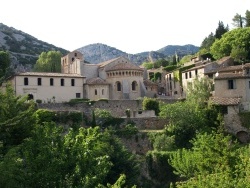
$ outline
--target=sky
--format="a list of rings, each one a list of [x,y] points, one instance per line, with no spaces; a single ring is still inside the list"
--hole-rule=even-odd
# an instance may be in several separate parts
[[[232,30],[232,19],[236,13],[245,16],[246,10],[250,10],[250,0],[149,0],[52,0],[1,0],[0,5],[0,22],[8,26],[29,34],[40,40],[71,51],[84,46],[95,43],[102,43],[131,54],[154,50],[155,51],[168,45],[181,45],[192,44],[200,47],[203,40],[212,32],[214,33],[220,20]]]

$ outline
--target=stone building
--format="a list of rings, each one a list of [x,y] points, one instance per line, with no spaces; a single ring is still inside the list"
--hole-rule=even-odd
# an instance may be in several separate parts
[[[44,103],[55,102],[64,102],[74,98],[83,98],[83,91],[82,87],[86,80],[85,77],[77,74],[50,73],[28,72],[24,72],[26,73],[21,73],[10,78],[10,82],[14,89],[17,96],[22,95],[28,95],[29,99],[40,100]]]
[[[82,54],[78,51],[74,51],[61,58],[61,73],[49,73],[29,72],[17,74],[10,79],[17,95],[29,95],[30,99],[38,100],[39,98],[43,102],[66,102],[71,99],[80,98],[84,98],[93,100],[104,99],[122,100],[123,99],[135,99],[146,96],[153,97],[157,92],[154,85],[144,77],[145,73],[144,69],[132,63],[126,57],[120,57],[104,62],[97,64],[90,64],[85,62]]]
[[[86,77],[86,82],[83,86],[83,98],[95,100],[102,98],[118,100],[123,99],[136,99],[140,97],[147,96],[153,96],[157,91],[151,87],[149,88],[145,86],[145,80],[147,80],[144,76],[144,72],[145,70],[136,65],[132,63],[125,57],[120,57],[113,59],[97,64],[89,64],[85,63],[82,55],[78,51],[73,51],[67,55],[62,58],[62,69],[63,73],[76,73],[82,75]]]

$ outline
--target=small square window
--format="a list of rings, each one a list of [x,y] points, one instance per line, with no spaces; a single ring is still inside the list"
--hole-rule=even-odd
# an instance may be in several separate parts
[[[81,98],[81,93],[76,93],[76,98]]]

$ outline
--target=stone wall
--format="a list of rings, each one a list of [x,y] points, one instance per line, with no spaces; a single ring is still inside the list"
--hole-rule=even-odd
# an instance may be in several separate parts
[[[81,103],[76,104],[62,103],[46,103],[38,104],[38,108],[54,110],[55,111],[79,111],[84,112],[87,116],[91,117],[92,111],[96,108],[104,109],[110,111],[113,117],[126,117],[126,112],[125,114],[126,109],[130,109],[132,111],[130,112],[137,111],[141,109],[142,109],[142,100],[109,100],[105,101],[101,101]],[[166,103],[173,103],[177,101],[178,100],[170,99],[162,99],[159,101]]]

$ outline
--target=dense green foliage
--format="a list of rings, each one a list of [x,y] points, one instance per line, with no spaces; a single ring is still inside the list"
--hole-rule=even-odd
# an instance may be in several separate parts
[[[8,76],[9,77],[12,73],[12,71],[10,67],[11,64],[10,57],[9,53],[4,51],[0,51],[0,87],[3,81],[4,82]]]
[[[8,86],[5,92],[0,92],[0,164],[0,181],[1,187],[92,187],[114,187],[117,185],[130,187],[138,182],[138,163],[134,155],[127,151],[118,138],[111,131],[105,130],[101,130],[99,126],[92,128],[80,128],[79,124],[82,120],[82,114],[77,112],[55,112],[42,109],[36,110],[35,105],[32,101],[27,101],[27,97],[23,98],[15,97],[12,89]],[[65,123],[70,127],[66,130],[59,124]],[[73,122],[79,126],[75,126],[69,122]]]
[[[250,40],[250,28],[248,27],[244,28],[240,28],[234,29],[224,34],[221,39],[218,40],[218,39],[214,42],[211,48],[211,52],[216,59],[223,58],[221,57],[229,56],[232,52],[232,50],[241,49],[238,51],[242,52],[241,48],[242,49],[247,51],[247,55],[240,60],[243,60],[250,59],[250,45],[248,41]],[[235,53],[231,54],[235,56]]]
[[[38,72],[61,72],[61,59],[62,55],[61,52],[57,51],[51,51],[47,52],[43,52],[40,54],[38,59],[34,67],[34,70]]]
[[[143,100],[142,104],[143,110],[154,110],[156,115],[158,115],[160,111],[160,107],[159,102],[158,100],[152,98],[144,97]]]

